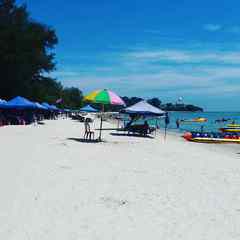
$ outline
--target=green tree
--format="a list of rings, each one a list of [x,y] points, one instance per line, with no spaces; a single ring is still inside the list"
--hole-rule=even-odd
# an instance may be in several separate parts
[[[52,50],[58,41],[54,30],[47,26],[31,19],[25,5],[17,6],[15,0],[0,0],[0,60],[1,80],[0,97],[8,99],[17,95],[22,95],[26,97],[32,96],[32,86],[37,84],[37,82],[43,80],[43,75],[50,72],[55,69],[54,56]]]
[[[82,107],[83,101],[83,95],[81,91],[77,88],[72,87],[70,88],[64,88],[62,92],[62,100],[63,98],[62,106],[69,108],[78,109]]]
[[[55,103],[57,99],[61,98],[63,90],[63,87],[61,83],[53,79],[45,77],[43,77],[37,81],[34,82],[31,87],[31,93],[29,94],[29,98],[36,101],[41,102],[47,102],[53,104]]]
[[[160,108],[161,104],[161,101],[157,98],[151,98],[153,99],[149,99],[148,102],[150,104],[158,108]]]

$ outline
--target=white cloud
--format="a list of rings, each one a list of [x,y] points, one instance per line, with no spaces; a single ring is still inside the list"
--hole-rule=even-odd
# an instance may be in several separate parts
[[[218,24],[205,24],[203,27],[204,29],[211,32],[215,32],[221,30],[222,28],[222,26]]]
[[[64,78],[62,77],[66,78],[70,77],[74,77],[80,74],[78,73],[80,72],[78,72],[71,70],[72,71],[66,70],[62,70],[60,71],[56,71],[53,73],[54,77],[60,77]]]
[[[73,86],[78,87],[86,92],[100,88],[110,88],[123,95],[135,94],[140,95],[144,93],[147,95],[154,91],[160,93],[164,91],[173,92],[178,92],[183,94],[198,95],[207,96],[205,95],[214,94],[214,90],[218,94],[238,94],[240,87],[238,83],[238,79],[240,75],[240,69],[232,67],[196,67],[183,71],[178,68],[171,67],[167,70],[162,69],[157,73],[132,74],[128,75],[115,75],[111,77],[99,76],[93,73],[85,76],[77,72],[73,75],[68,77],[65,74],[60,78],[66,86]]]
[[[170,61],[178,63],[199,63],[203,62],[217,63],[236,64],[240,64],[240,52],[213,52],[209,51],[204,53],[199,51],[195,51],[173,50],[156,50],[154,51],[143,51],[135,52],[127,54],[127,57],[131,58],[128,60],[146,61]]]
[[[61,66],[60,70],[54,74],[66,86],[72,86],[79,87],[85,93],[98,88],[109,88],[121,95],[132,95],[149,97],[149,95],[161,97],[162,94],[168,94],[169,96],[196,95],[203,97],[213,95],[215,91],[217,95],[225,94],[229,96],[239,94],[239,87],[238,80],[240,77],[240,52],[236,51],[224,51],[184,50],[180,49],[174,50],[165,50],[159,49],[153,50],[143,49],[132,52],[120,54],[114,58],[112,64],[106,65],[86,66],[88,65]],[[163,65],[167,60],[169,64]]]
[[[239,34],[240,32],[240,26],[236,25],[232,26],[227,26],[223,25],[225,26],[218,24],[205,24],[204,26],[203,24],[203,29],[210,32],[216,32],[220,31],[224,33],[232,33]]]

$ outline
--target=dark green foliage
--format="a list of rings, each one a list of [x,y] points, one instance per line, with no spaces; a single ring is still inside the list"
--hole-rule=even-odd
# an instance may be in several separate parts
[[[162,105],[159,107],[163,110],[168,111],[188,111],[192,112],[203,111],[203,109],[197,106],[192,105],[178,104],[167,103],[167,104]]]
[[[0,63],[1,79],[0,98],[9,99],[19,95],[26,97],[34,101],[43,102],[47,102],[51,104],[55,104],[56,100],[62,98],[63,100],[59,107],[76,108],[81,107],[82,101],[82,92],[76,88],[63,88],[62,84],[53,79],[45,75],[55,69],[54,54],[52,51],[58,41],[55,31],[51,28],[41,23],[39,23],[31,19],[27,10],[26,5],[17,6],[15,0],[0,0]]]
[[[38,81],[42,81],[42,74],[51,72],[55,68],[54,59],[54,54],[50,51],[57,43],[57,38],[54,30],[40,23],[34,21],[30,18],[25,5],[17,6],[14,0],[0,0],[0,59],[1,81],[0,96],[7,99],[11,98],[17,95],[21,95],[28,97],[32,95],[32,85],[36,86]]]
[[[157,98],[151,98],[153,99],[149,99],[147,102],[152,105],[158,108],[162,107],[161,106],[161,101]]]
[[[77,88],[71,87],[72,88],[67,88],[63,89],[61,98],[63,99],[63,104],[62,102],[61,106],[66,107],[73,109],[78,109],[82,107],[83,99],[83,95],[81,91]]]
[[[34,82],[31,87],[31,91],[29,94],[29,98],[36,101],[43,102],[55,103],[56,100],[60,98],[63,90],[63,87],[60,82],[58,82],[53,79],[45,77],[43,77],[37,81]]]
[[[142,98],[136,97],[132,97],[130,98],[125,96],[123,97],[122,98],[125,103],[127,107],[135,104],[143,100]]]

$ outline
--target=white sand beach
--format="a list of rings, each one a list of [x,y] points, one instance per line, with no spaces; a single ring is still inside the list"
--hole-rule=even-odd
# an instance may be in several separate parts
[[[110,240],[156,239],[173,240],[177,239],[188,240],[227,240],[240,239],[240,152],[239,145],[207,145],[187,142],[174,134],[168,134],[166,142],[161,133],[153,139],[136,137],[120,136],[113,136],[107,131],[103,132],[104,143],[85,143],[78,140],[83,137],[83,124],[69,120],[59,120],[57,121],[45,121],[45,125],[31,126],[9,126],[0,128],[1,163],[0,174],[0,239],[9,240]],[[104,122],[104,126],[113,126]]]

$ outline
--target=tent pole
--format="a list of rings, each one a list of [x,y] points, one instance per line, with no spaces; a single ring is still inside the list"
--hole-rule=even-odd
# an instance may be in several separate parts
[[[155,126],[155,138],[157,134],[157,131],[158,121],[156,117]]]
[[[102,115],[101,113],[101,118],[100,127],[99,140],[100,142],[102,140],[101,135],[102,137],[102,126],[103,122]],[[104,103],[102,106],[102,114],[104,111]]]

